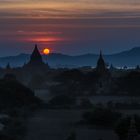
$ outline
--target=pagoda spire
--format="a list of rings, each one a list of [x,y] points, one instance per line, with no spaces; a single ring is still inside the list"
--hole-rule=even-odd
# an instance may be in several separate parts
[[[100,51],[99,60],[98,58],[96,69],[98,73],[103,74],[105,71],[106,73],[106,65],[103,58],[101,49]]]
[[[32,65],[36,65],[43,64],[42,56],[41,55],[38,48],[37,44],[36,43],[33,51],[31,55],[29,64]]]
[[[100,50],[100,58],[102,58],[102,50]]]
[[[128,131],[128,139],[126,140],[135,140],[135,139],[138,135],[137,128],[136,130],[136,125],[134,116],[133,115],[130,121],[130,127]]]
[[[30,59],[28,63],[23,65],[24,68],[28,68],[32,70],[32,69],[36,71],[36,72],[40,72],[40,74],[42,70],[47,71],[45,70],[49,70],[49,66],[46,62],[46,65],[43,61],[42,55],[41,54],[38,48],[38,46],[39,45],[35,44],[32,54],[31,53]]]

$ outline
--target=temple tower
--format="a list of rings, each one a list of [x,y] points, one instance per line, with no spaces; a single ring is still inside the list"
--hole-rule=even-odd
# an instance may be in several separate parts
[[[41,55],[37,46],[36,44],[34,48],[34,49],[30,57],[30,59],[28,63],[26,65],[25,63],[23,67],[26,68],[34,69],[34,67],[36,71],[40,69],[44,69],[45,70],[49,69],[49,67],[47,63],[44,63]]]
[[[43,59],[42,61],[42,57],[38,49],[37,45],[35,45],[35,47],[32,54],[31,54],[29,63],[27,64],[30,65],[40,65],[44,64]]]
[[[126,140],[136,140],[138,135],[138,133],[136,127],[134,115],[131,119],[130,123],[130,127],[128,131],[128,139]]]
[[[107,70],[106,65],[103,58],[102,53],[100,50],[100,55],[98,61],[97,62],[96,71],[100,74],[104,74],[106,71]]]

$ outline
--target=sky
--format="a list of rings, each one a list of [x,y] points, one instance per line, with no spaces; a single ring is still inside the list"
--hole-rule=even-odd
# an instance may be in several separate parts
[[[40,51],[44,48],[49,48],[53,52],[57,52],[66,54],[75,55],[89,53],[97,53],[101,50],[105,53],[109,53],[107,54],[118,52],[132,48],[140,45],[140,0],[74,0],[0,0],[0,56],[16,55],[22,53],[30,53],[35,45],[33,44],[38,44]]]

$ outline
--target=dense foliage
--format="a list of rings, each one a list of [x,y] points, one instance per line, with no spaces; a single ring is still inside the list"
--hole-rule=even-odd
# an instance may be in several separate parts
[[[113,127],[117,121],[121,118],[121,113],[116,112],[109,109],[101,108],[95,108],[93,111],[84,113],[83,115],[84,121],[88,124],[98,126]]]
[[[9,78],[9,75],[7,79],[7,77],[3,79],[0,80],[0,115],[4,113],[5,114],[9,117],[5,119],[0,119],[0,124],[4,125],[4,129],[0,131],[0,139],[3,140],[21,140],[23,137],[25,133],[26,128],[25,130],[26,119],[29,114],[31,113],[28,113],[35,109],[41,105],[41,103],[40,99],[38,99],[30,89],[21,84],[15,79],[13,79],[13,76]]]
[[[33,92],[28,88],[19,83],[18,81],[14,80],[9,80],[3,79],[1,80],[0,81],[0,109],[19,107],[29,107],[34,106],[39,103],[40,103],[40,100],[36,97],[35,97]]]
[[[70,96],[64,95],[60,95],[53,97],[49,102],[50,107],[59,107],[57,108],[61,107],[59,108],[64,107],[70,107],[75,104],[75,98]]]

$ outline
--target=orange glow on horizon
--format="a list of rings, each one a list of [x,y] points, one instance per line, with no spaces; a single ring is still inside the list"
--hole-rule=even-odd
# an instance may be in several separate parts
[[[41,42],[49,42],[57,41],[61,40],[57,38],[53,38],[49,37],[51,38],[47,37],[49,38],[35,38],[31,39],[32,41]]]
[[[25,41],[34,42],[46,43],[44,42],[48,43],[46,42],[52,42],[63,41],[64,39],[56,37],[42,37],[38,38],[36,37],[34,38],[26,38],[22,39]]]

